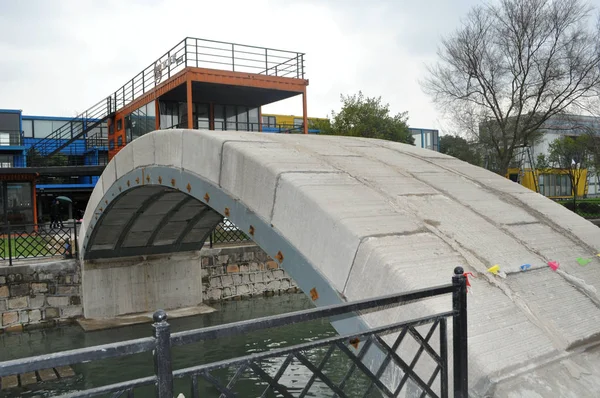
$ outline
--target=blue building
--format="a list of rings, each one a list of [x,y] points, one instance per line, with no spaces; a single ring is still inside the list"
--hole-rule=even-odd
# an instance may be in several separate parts
[[[32,186],[31,179],[22,180],[25,197],[34,196],[29,200],[20,200],[36,207],[34,211],[29,211],[19,219],[24,223],[33,223],[47,218],[53,196],[64,195],[73,199],[73,207],[68,210],[71,218],[84,210],[89,196],[99,177],[102,167],[108,163],[107,127],[105,123],[100,123],[82,136],[77,137],[79,131],[87,129],[87,125],[96,124],[98,120],[63,117],[23,115],[21,110],[2,109],[0,113],[0,173],[4,176],[21,175],[25,172],[36,175]],[[46,159],[31,148],[40,141],[53,136],[57,131],[61,131],[61,139],[52,140],[57,147],[66,144],[57,154]],[[6,203],[7,189],[16,189],[4,185],[0,189],[0,203]],[[93,173],[86,175],[89,166],[96,166]],[[43,162],[44,168],[35,168]],[[20,181],[14,181],[13,185]]]

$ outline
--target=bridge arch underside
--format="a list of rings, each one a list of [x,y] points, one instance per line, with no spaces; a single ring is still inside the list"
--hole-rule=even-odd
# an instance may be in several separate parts
[[[107,268],[122,276],[127,268],[119,257],[130,250],[178,251],[187,243],[200,246],[208,231],[224,214],[244,232],[254,231],[253,239],[265,252],[278,261],[307,295],[312,291],[317,306],[448,284],[454,268],[459,264],[478,278],[471,280],[473,294],[469,296],[469,349],[472,396],[505,390],[507,395],[524,393],[520,386],[541,388],[539,396],[547,395],[547,387],[560,396],[562,391],[590,392],[559,374],[550,381],[540,372],[538,387],[525,382],[504,382],[504,376],[518,374],[520,369],[548,365],[580,345],[596,342],[600,328],[600,256],[600,235],[597,227],[548,199],[506,179],[443,154],[392,142],[346,137],[288,135],[187,130],[168,130],[147,134],[123,148],[105,170],[90,199],[80,234],[82,261],[84,311],[87,316],[116,300],[132,285],[120,286],[118,281],[94,275]],[[340,333],[355,333],[369,326],[383,325],[451,309],[448,297],[383,311],[331,320]],[[112,211],[137,211],[146,204],[158,217],[111,217]],[[171,260],[149,271],[168,277],[182,266]],[[90,291],[104,284],[112,286],[101,302],[90,299]],[[499,264],[505,279],[486,271],[493,264]],[[561,262],[555,273],[547,265],[548,260]],[[185,243],[182,228],[195,231]],[[579,257],[591,260],[585,267],[577,263]],[[113,259],[97,260],[93,257],[103,254]],[[147,200],[155,195],[158,200],[154,206]],[[600,381],[589,383],[598,390]],[[525,263],[530,265],[524,273],[521,268]],[[108,236],[113,228],[118,237]],[[194,279],[191,269],[187,279]]]
[[[120,195],[104,209],[95,226],[93,234],[84,250],[85,260],[181,252],[201,249],[209,234],[222,219],[221,215],[205,204],[188,194],[175,189],[158,185],[147,185],[133,188]]]

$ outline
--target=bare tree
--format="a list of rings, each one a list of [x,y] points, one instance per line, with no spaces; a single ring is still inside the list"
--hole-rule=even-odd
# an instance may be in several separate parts
[[[600,88],[600,25],[594,28],[591,20],[594,8],[582,0],[501,0],[496,3],[477,6],[471,10],[459,29],[444,40],[438,52],[439,62],[429,67],[429,76],[422,84],[424,89],[433,99],[462,130],[474,134],[477,139],[495,158],[497,172],[505,174],[517,148],[525,144],[532,144],[547,121],[555,115],[592,108],[591,103],[597,102]]]

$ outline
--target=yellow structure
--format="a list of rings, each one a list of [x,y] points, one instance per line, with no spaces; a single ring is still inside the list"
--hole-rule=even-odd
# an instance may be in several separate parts
[[[302,126],[302,116],[292,115],[265,114],[264,114],[263,112],[262,117],[262,121],[263,129],[271,127],[272,128],[282,126],[293,126],[297,127]],[[313,126],[314,121],[327,121],[328,119],[324,118],[320,118],[308,117],[309,130]]]
[[[517,168],[510,168],[506,177],[516,182],[519,181],[519,173],[524,173],[521,177],[521,184],[531,190],[536,191],[536,186],[535,182],[537,177],[539,193],[547,197],[554,199],[566,199],[574,197],[571,187],[571,181],[568,169],[559,169],[555,168],[543,169],[536,169],[534,174],[533,169],[529,168],[521,170]],[[587,195],[587,169],[581,169],[576,171],[578,174],[576,179],[578,179],[577,196],[580,197]]]

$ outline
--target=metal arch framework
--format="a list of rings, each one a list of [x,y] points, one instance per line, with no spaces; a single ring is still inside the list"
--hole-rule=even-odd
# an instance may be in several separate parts
[[[212,215],[217,216],[216,212],[189,194],[167,186],[153,185],[145,185],[132,187],[113,197],[113,201],[107,204],[105,208],[98,208],[96,213],[98,217],[95,227],[89,235],[89,240],[82,246],[85,250],[84,259],[89,260],[103,258],[126,257],[130,256],[171,253],[175,252],[200,250],[210,233],[222,218],[220,215],[212,219],[208,218],[206,225],[202,226],[205,231],[200,238],[192,242],[182,242],[185,238],[198,224],[202,220]],[[107,215],[127,194],[150,186],[162,188],[159,192],[151,193],[145,198],[124,225],[112,248],[94,249],[94,242],[102,228],[113,228],[113,226],[103,226]],[[123,246],[127,238],[143,215],[153,205],[170,193],[179,193],[183,197],[162,216],[147,239],[145,245],[135,246]],[[197,212],[187,220],[186,224],[182,231],[172,238],[172,244],[166,245],[154,245],[156,238],[162,230],[183,207],[193,201],[197,201],[201,206]],[[102,203],[107,203],[106,197]]]

